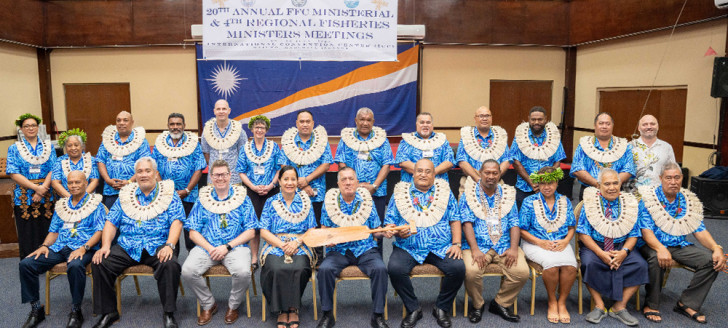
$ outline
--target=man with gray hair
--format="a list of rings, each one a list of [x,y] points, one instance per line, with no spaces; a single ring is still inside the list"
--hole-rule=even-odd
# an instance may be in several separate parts
[[[137,160],[134,165],[136,182],[129,183],[120,190],[118,199],[110,209],[102,234],[102,247],[94,254],[92,267],[93,285],[94,313],[102,315],[95,327],[108,327],[120,319],[114,289],[116,279],[126,268],[141,264],[147,265],[153,268],[164,313],[163,316],[164,328],[179,327],[173,315],[176,310],[176,300],[180,277],[181,266],[176,260],[174,249],[180,235],[185,218],[181,200],[174,187],[174,182],[170,180],[157,181],[157,164],[153,158],[146,156]],[[112,241],[118,230],[120,232],[117,243],[112,246]]]
[[[231,109],[227,101],[223,99],[219,99],[215,103],[213,111],[215,117],[207,121],[204,125],[201,143],[206,162],[211,163],[218,159],[224,159],[229,165],[232,172],[236,172],[237,162],[239,154],[247,140],[247,135],[240,122],[229,118]],[[238,174],[233,174],[230,179],[231,184],[241,184],[242,180]],[[212,184],[212,178],[208,175],[207,183]]]
[[[628,191],[634,191],[643,186],[657,186],[661,184],[660,174],[660,170],[666,163],[675,162],[675,157],[673,149],[671,145],[663,140],[657,138],[657,134],[659,130],[659,125],[657,120],[653,115],[647,114],[640,119],[638,125],[638,129],[640,133],[640,137],[631,141],[633,159],[635,164],[636,178],[631,180],[628,186]]]

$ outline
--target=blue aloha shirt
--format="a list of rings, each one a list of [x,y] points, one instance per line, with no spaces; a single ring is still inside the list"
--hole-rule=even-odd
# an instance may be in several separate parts
[[[305,219],[298,223],[292,223],[285,220],[280,217],[273,206],[273,202],[280,201],[286,206],[282,194],[278,193],[266,201],[262,214],[259,227],[267,230],[274,234],[303,234],[308,230],[317,227],[312,206],[308,214]],[[298,213],[302,210],[303,204],[300,196],[296,194],[293,201],[288,209],[293,213]],[[271,246],[272,251],[268,254],[279,256],[284,256],[283,250],[279,248]],[[300,247],[295,255],[307,255]],[[280,237],[281,240],[285,241],[285,237]],[[297,241],[297,238],[292,239]]]
[[[597,179],[599,173],[603,167],[609,167],[620,173],[630,173],[633,178],[636,174],[632,151],[632,145],[628,143],[627,147],[623,155],[617,161],[610,163],[596,163],[593,159],[589,158],[579,145],[576,150],[573,159],[572,166],[570,172],[571,177],[576,178],[574,173],[578,171],[586,171],[595,179]],[[604,151],[599,142],[598,139],[594,138],[594,144],[597,149]],[[613,137],[610,141],[608,148],[611,149],[613,145]],[[583,185],[587,186],[587,185],[580,181]]]
[[[57,159],[55,151],[51,151],[50,157],[47,161],[40,165],[40,173],[35,174],[31,174],[30,171],[32,165],[24,160],[20,154],[15,143],[14,143],[8,147],[6,174],[20,174],[29,180],[40,179],[44,179],[52,170]],[[42,154],[43,150],[43,144],[39,138],[35,149],[32,148],[30,144],[25,138],[21,137],[22,141],[30,152],[36,156]],[[21,188],[16,183],[14,190],[14,205],[17,206],[21,205],[20,197],[21,195]],[[35,193],[35,191],[29,189],[27,193],[28,199],[25,205],[31,205],[32,201],[32,197]],[[44,197],[39,203],[45,203]],[[51,200],[53,200],[53,194],[51,193]]]
[[[640,229],[648,229],[652,231],[660,243],[667,247],[685,247],[693,244],[686,239],[686,235],[682,236],[673,236],[661,230],[655,223],[651,215],[647,209],[642,199],[639,204],[639,217],[638,224]],[[657,196],[660,202],[668,213],[673,217],[677,219],[683,218],[687,212],[686,196],[682,193],[678,193],[676,198],[673,202],[669,202],[666,198],[662,186],[658,186],[656,192]],[[706,228],[703,221],[693,233],[704,231]],[[641,237],[638,242],[637,247],[641,247],[647,243]]]
[[[463,140],[461,139],[458,144],[456,160],[458,164],[461,162],[466,162],[472,166],[476,171],[479,171],[482,165],[482,162],[470,156],[465,149],[463,144]],[[489,148],[492,144],[494,140],[494,135],[491,128],[487,137],[485,138],[482,137],[477,129],[477,127],[473,127],[475,137],[479,145],[485,149]],[[503,154],[497,160],[500,164],[506,161],[510,161],[510,152],[506,144]]]
[[[214,163],[215,160],[222,159],[226,161],[230,167],[230,172],[237,172],[237,167],[236,169],[239,153],[242,151],[247,139],[247,135],[244,129],[241,128],[241,133],[236,143],[224,152],[213,148],[210,146],[204,137],[201,138],[202,152],[209,154],[209,163]],[[213,132],[217,137],[224,138],[230,130],[231,124],[230,122],[227,127],[224,131],[221,131],[215,121]],[[233,184],[240,184],[243,182],[238,174],[231,174],[230,183]],[[212,184],[212,177],[209,173],[207,179],[208,184]]]
[[[182,190],[186,188],[195,172],[200,170],[204,170],[207,166],[200,144],[198,143],[196,147],[192,153],[184,157],[178,158],[174,161],[170,161],[159,151],[155,145],[152,157],[157,161],[159,174],[163,180],[173,180],[175,185],[175,190]],[[197,200],[199,190],[197,184],[190,191],[188,196],[183,199],[184,202],[193,203]],[[181,140],[175,145],[173,144],[172,137],[168,135],[165,141],[169,146],[174,147],[184,144],[187,140],[187,134],[183,134]]]
[[[569,227],[575,227],[576,221],[571,202],[568,198],[558,193],[554,193],[555,199],[554,208],[549,208],[542,193],[538,193],[527,197],[523,201],[519,214],[519,225],[520,229],[528,232],[535,237],[541,240],[561,240],[567,237]],[[562,196],[566,199],[567,207],[566,221],[558,230],[549,232],[537,222],[533,202],[540,198],[543,203],[543,207],[547,218],[551,221],[555,220],[557,216],[557,203]]]
[[[255,174],[255,168],[257,165],[248,158],[245,150],[241,150],[237,162],[237,173],[244,173],[253,184],[257,186],[262,185],[268,185],[273,181],[276,174],[280,167],[280,163],[285,163],[286,159],[279,147],[278,144],[271,140],[265,139],[263,146],[259,152],[255,146],[255,142],[251,138],[244,147],[252,147],[253,154],[257,156],[263,155],[268,143],[272,143],[272,152],[270,157],[263,164],[264,170],[264,174]]]
[[[354,256],[358,257],[368,250],[377,246],[377,243],[371,234],[367,239],[337,244],[330,248],[328,246],[326,251],[335,251],[345,255],[346,251],[351,250]],[[345,215],[350,215],[356,212],[360,206],[363,199],[357,191],[354,200],[350,203],[345,202],[342,195],[338,195],[338,201],[339,207]],[[380,227],[380,220],[376,210],[373,206],[371,212],[367,220],[364,224],[370,229],[374,229]],[[340,227],[332,221],[328,214],[325,205],[322,211],[321,223],[323,226],[336,228]]]
[[[358,152],[349,147],[342,141],[338,144],[335,156],[335,162],[340,163],[344,163],[345,165],[354,169],[360,182],[364,182],[372,184],[375,182],[381,168],[385,165],[390,165],[394,164],[394,159],[390,143],[386,138],[382,145],[375,149],[370,151],[366,160],[359,159]],[[387,179],[385,179],[372,196],[379,197],[386,196],[387,192]],[[355,131],[356,138],[365,141],[371,139],[372,133],[367,138],[363,138]]]
[[[604,237],[591,226],[586,216],[586,211],[582,209],[578,222],[576,232],[581,234],[588,235],[594,240],[598,242],[604,242]],[[618,198],[613,201],[608,201],[601,196],[599,196],[602,209],[602,214],[608,206],[612,211],[612,217],[609,219],[615,220],[619,217],[620,211],[620,202]],[[637,221],[631,231],[626,235],[618,238],[614,238],[613,241],[614,245],[624,242],[628,237],[641,237],[641,232]]]
[[[139,223],[124,213],[119,200],[115,202],[108,214],[107,220],[119,229],[120,233],[117,242],[128,254],[131,258],[137,261],[141,259],[142,252],[146,250],[149,255],[154,256],[158,247],[164,245],[167,241],[171,225],[176,220],[185,223],[185,215],[181,200],[176,192],[172,194],[173,199],[166,210],[155,218]],[[158,187],[156,186],[148,196],[144,195],[138,187],[135,193],[137,202],[143,206],[149,205],[153,201],[157,195]]]
[[[417,233],[407,238],[396,237],[394,245],[406,251],[421,265],[424,261],[430,252],[442,259],[446,258],[446,253],[452,244],[452,234],[450,222],[456,221],[460,221],[460,216],[455,198],[451,191],[449,197],[447,208],[440,221],[434,225],[429,227],[417,227]],[[384,225],[393,224],[398,226],[410,224],[402,216],[396,206],[395,198],[391,197],[385,216]],[[419,204],[428,204],[432,201],[428,200],[434,196],[435,188],[434,184],[427,192],[420,192],[412,183],[408,191]],[[417,211],[422,212],[422,209],[416,205],[414,207]]]
[[[501,220],[501,226],[502,234],[495,247],[490,239],[487,224],[484,220],[477,218],[468,204],[467,197],[463,196],[460,200],[459,206],[462,223],[470,222],[473,226],[474,231],[478,248],[481,252],[485,253],[492,249],[501,255],[511,247],[510,242],[510,228],[519,228],[518,210],[515,203],[507,214]],[[494,205],[496,194],[502,194],[502,187],[498,184],[496,193],[491,196],[484,195],[490,208]],[[465,250],[471,248],[466,239],[463,237],[462,249]],[[480,197],[483,193],[482,188],[476,188],[476,196]]]
[[[213,213],[204,208],[198,199],[192,209],[189,216],[184,225],[185,229],[198,231],[214,248],[228,243],[246,231],[258,228],[258,221],[250,199],[246,194],[245,199],[241,205],[224,215],[224,222],[223,215]],[[234,189],[230,186],[228,197],[220,200],[215,189],[212,192],[212,197],[217,201],[224,201],[234,195]],[[248,247],[248,243],[236,246],[233,248],[244,247]],[[208,252],[198,245],[197,247],[206,252]]]
[[[322,164],[334,164],[330,146],[327,140],[327,142],[323,154],[313,163],[306,165],[300,166],[290,161],[283,150],[282,152],[284,161],[280,165],[289,165],[295,167],[299,177],[306,177],[318,168]],[[311,199],[312,202],[323,202],[326,190],[326,174],[324,173],[319,177],[309,182],[309,184],[316,193]],[[302,141],[299,134],[297,134],[294,139],[295,144],[301,149],[306,150],[310,148],[315,138],[314,134],[311,134],[311,136],[307,142]]]
[[[552,166],[556,163],[566,158],[566,155],[561,141],[556,151],[548,160],[542,161],[530,158],[523,154],[514,137],[510,150],[511,161],[518,160],[523,166],[528,175],[536,172],[544,167]],[[530,128],[528,130],[529,141],[542,147],[546,139],[547,133],[545,129],[540,136],[534,136]],[[516,188],[527,193],[533,191],[530,185],[519,175],[517,175],[517,179]]]
[[[414,163],[423,158],[422,151],[408,144],[406,141],[402,140],[398,147],[394,163],[398,168],[401,163],[408,161]],[[454,154],[449,142],[446,141],[443,145],[433,150],[435,157],[429,158],[436,167],[444,162],[449,162],[455,164]],[[404,182],[412,182],[413,178],[412,174],[409,173],[404,170],[401,170],[401,176],[400,180]],[[444,179],[445,181],[449,181],[447,171],[436,176],[436,178]],[[422,139],[422,137],[416,132],[413,134],[418,138]],[[430,138],[435,137],[436,133],[433,132]]]
[[[128,180],[134,175],[134,164],[139,158],[146,157],[151,157],[150,147],[146,139],[144,139],[138,149],[126,156],[124,156],[122,160],[116,160],[112,158],[113,155],[108,151],[102,143],[99,148],[96,158],[97,163],[101,163],[105,164],[109,177],[113,179]],[[126,142],[122,142],[117,132],[114,136],[115,142],[120,145],[125,145],[132,141],[135,137],[135,132],[133,129]],[[108,184],[104,184],[103,195],[118,195],[119,191]]]
[[[64,160],[68,160],[69,156],[65,154],[57,159],[53,167],[52,180],[59,180],[65,190],[68,190],[67,180],[67,176],[63,173],[62,162]],[[69,160],[70,171],[83,171],[84,167],[84,161],[83,157],[85,152],[81,154],[81,157],[77,163],[73,163],[73,162]],[[92,161],[92,166],[90,176],[87,177],[87,182],[90,182],[91,179],[100,179],[97,164],[93,157],[91,157]]]
[[[58,237],[54,243],[48,248],[54,252],[58,252],[67,245],[70,249],[75,250],[81,247],[90,240],[91,237],[98,231],[102,231],[106,220],[107,211],[102,201],[90,215],[75,223],[74,222],[72,227],[66,226],[65,222],[54,212],[48,233],[59,233]],[[70,196],[67,201],[70,209],[76,210],[83,206],[89,199],[89,195],[87,192],[78,204],[73,206]],[[98,249],[98,245],[94,245],[92,249]]]

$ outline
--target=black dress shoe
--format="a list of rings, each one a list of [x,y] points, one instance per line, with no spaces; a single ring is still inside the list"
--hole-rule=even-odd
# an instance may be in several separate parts
[[[76,311],[72,311],[69,315],[69,320],[66,327],[69,328],[81,328],[83,324],[84,320],[84,318],[80,309]]]
[[[418,309],[409,313],[408,313],[402,321],[400,327],[403,328],[414,328],[419,320],[422,319],[422,309]]]
[[[485,305],[484,305],[479,308],[475,309],[471,309],[471,311],[468,316],[471,323],[477,323],[481,321]]]
[[[503,318],[505,320],[512,322],[519,322],[520,318],[518,315],[513,314],[513,312],[509,309],[502,306],[493,300],[490,304],[489,308],[489,312],[496,314]]]
[[[172,312],[165,312],[163,316],[164,326],[166,328],[178,328],[178,325],[176,321]]]
[[[324,311],[324,312],[317,326],[317,328],[329,328],[334,327],[335,323],[335,320],[331,311]]]
[[[102,316],[99,320],[93,327],[94,328],[106,328],[110,327],[113,323],[117,322],[120,318],[118,313],[114,312],[115,313],[110,313],[102,315]]]
[[[22,328],[33,328],[37,327],[38,324],[45,320],[45,316],[44,307],[41,306],[40,308],[31,310],[25,323]]]
[[[435,307],[432,313],[435,318],[436,318],[437,324],[441,327],[446,328],[450,328],[452,325],[450,317],[446,311],[439,308]]]
[[[374,314],[371,319],[370,323],[372,328],[389,328],[382,314]]]

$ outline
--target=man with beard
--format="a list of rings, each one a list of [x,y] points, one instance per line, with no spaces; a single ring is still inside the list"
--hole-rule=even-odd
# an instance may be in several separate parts
[[[458,166],[462,169],[464,174],[469,177],[474,181],[478,181],[481,177],[479,171],[484,161],[491,159],[496,160],[500,165],[500,169],[501,175],[507,171],[510,165],[510,156],[507,143],[507,132],[499,126],[492,126],[492,113],[488,107],[482,106],[475,111],[474,119],[476,124],[474,127],[468,126],[461,128],[460,132],[461,138],[458,146],[457,159]],[[465,184],[465,180],[461,180],[461,186]]]
[[[531,181],[530,174],[535,173],[542,168],[547,166],[560,167],[560,161],[567,158],[560,140],[561,136],[558,129],[554,123],[549,121],[544,108],[540,106],[535,106],[530,110],[528,121],[520,124],[516,129],[514,138],[511,148],[511,158],[515,169],[518,174],[516,186],[516,202],[519,209],[525,198],[538,192],[538,185]]]
[[[413,179],[415,163],[421,159],[427,159],[435,165],[434,169],[435,177],[449,181],[447,173],[449,169],[453,167],[454,159],[453,152],[444,133],[435,133],[433,130],[433,117],[430,113],[422,112],[416,118],[416,133],[402,133],[402,142],[399,144],[394,163],[401,168],[401,181],[406,182],[412,182]]]
[[[209,164],[219,159],[225,160],[229,165],[232,172],[236,172],[239,153],[243,148],[247,140],[247,134],[243,129],[241,123],[229,117],[231,110],[227,101],[223,99],[219,99],[215,104],[213,110],[215,117],[207,121],[204,125],[202,136],[201,144],[205,159]],[[242,180],[238,174],[232,174],[230,181],[231,184],[241,184]],[[208,173],[207,184],[212,184],[212,178]]]
[[[668,143],[656,137],[659,130],[659,125],[657,120],[653,115],[647,114],[640,119],[638,125],[638,129],[640,133],[640,137],[631,141],[633,158],[635,164],[636,178],[630,181],[629,186],[629,191],[634,191],[638,188],[645,186],[656,186],[660,184],[659,170],[667,163],[675,162],[675,157],[672,146]]]

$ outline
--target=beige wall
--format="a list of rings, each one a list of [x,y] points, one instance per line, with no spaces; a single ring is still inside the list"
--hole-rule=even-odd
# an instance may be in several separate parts
[[[469,46],[425,46],[422,58],[422,99],[421,110],[433,113],[435,126],[461,126],[474,124],[472,117],[475,109],[482,105],[489,105],[489,91],[490,80],[553,80],[552,110],[553,122],[560,123],[563,98],[565,59],[565,51],[559,48],[533,47],[491,47]],[[450,142],[459,142],[459,131],[445,131]],[[508,113],[494,113],[494,124],[498,125],[498,116]],[[508,131],[511,139],[512,131]]]
[[[4,123],[0,125],[0,136],[15,136],[16,132],[14,123],[15,119],[24,113],[31,113],[42,117],[41,111],[37,57],[35,48],[20,46],[4,43],[0,43],[0,107]],[[7,157],[7,149],[13,140],[0,141],[0,157]]]

